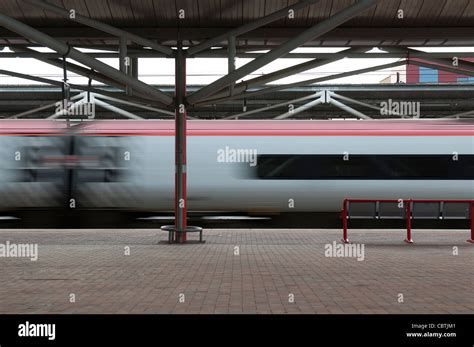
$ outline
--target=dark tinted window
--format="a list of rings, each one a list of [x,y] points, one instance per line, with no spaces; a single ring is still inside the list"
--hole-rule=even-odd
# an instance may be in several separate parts
[[[328,179],[448,179],[453,180],[457,179],[470,180],[474,179],[474,155],[459,155],[457,162],[452,155],[349,155],[349,160],[343,160],[343,155],[259,155],[257,162],[257,176],[261,179],[291,179],[295,180]]]

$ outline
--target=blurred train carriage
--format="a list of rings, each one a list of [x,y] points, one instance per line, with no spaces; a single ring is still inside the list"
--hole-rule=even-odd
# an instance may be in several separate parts
[[[194,212],[274,213],[305,212],[339,212],[343,198],[390,199],[472,199],[474,195],[474,122],[458,120],[391,120],[369,121],[188,121],[188,209]],[[174,121],[86,121],[70,127],[64,121],[32,120],[1,120],[0,125],[0,207],[2,211],[54,211],[72,208],[77,211],[109,211],[172,212],[174,197]],[[223,160],[217,156],[224,149],[230,151],[246,150],[256,154],[256,163],[245,160]]]

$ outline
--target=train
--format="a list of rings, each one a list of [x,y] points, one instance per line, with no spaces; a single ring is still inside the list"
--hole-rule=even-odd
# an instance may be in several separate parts
[[[187,210],[198,213],[284,214],[294,212],[339,212],[344,198],[382,199],[474,199],[474,122],[470,120],[444,119],[383,120],[191,120],[187,122]],[[72,209],[80,211],[136,211],[154,213],[174,211],[175,148],[174,120],[88,120],[71,124],[61,120],[0,120],[0,212],[11,211]]]

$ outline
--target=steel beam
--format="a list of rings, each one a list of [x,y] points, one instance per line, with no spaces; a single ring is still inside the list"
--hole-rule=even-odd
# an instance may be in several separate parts
[[[236,66],[235,67],[236,60],[235,62],[236,56],[236,41],[235,36],[230,36],[228,39],[228,74],[232,73],[235,70]],[[234,88],[235,82],[233,82],[229,87],[229,94],[232,95],[234,94]]]
[[[126,63],[127,55],[127,42],[125,38],[123,37],[121,37],[119,41],[119,67],[121,72],[125,74],[127,74],[127,67]]]
[[[290,53],[283,55],[282,58],[289,59],[340,59],[344,58],[359,59],[380,59],[407,58],[407,52],[399,53],[392,52],[382,53],[349,53],[347,49],[346,51],[335,53],[314,53],[310,52]],[[421,52],[419,53],[410,53],[409,57],[429,60],[441,58],[450,59],[455,56],[459,58],[474,58],[474,52],[453,52],[449,53],[443,52],[431,52],[429,53]],[[34,51],[28,52],[0,52],[0,58],[46,58],[50,59],[57,58],[61,58],[61,55],[57,53],[43,53]],[[135,58],[168,58],[163,54],[148,50],[143,50],[127,49],[128,56],[132,59]],[[228,50],[213,51],[198,53],[194,58],[228,58]],[[119,52],[82,52],[92,58],[119,58]],[[235,58],[254,59],[266,53],[247,53],[236,51]],[[460,59],[460,64],[467,63],[474,64]],[[11,49],[19,46],[10,45]]]
[[[371,119],[370,117],[347,105],[337,100],[331,99],[329,103],[343,110],[344,111],[349,113],[359,118],[364,119]]]
[[[195,46],[189,48],[186,52],[188,56],[192,56],[201,51],[205,50],[226,40],[230,37],[235,37],[246,33],[282,18],[287,17],[290,10],[297,11],[315,3],[319,2],[321,0],[304,0],[263,17],[250,23],[245,24],[237,28],[231,30],[214,38],[210,39]]]
[[[188,97],[189,104],[194,104],[234,82],[260,68],[288,53],[301,45],[326,33],[361,13],[381,0],[359,0],[359,1],[339,12],[332,17],[306,30],[294,38],[289,40],[280,46],[261,56],[252,61],[231,73],[223,77],[194,93]]]
[[[102,74],[92,70],[83,67],[70,62],[66,62],[66,66],[67,70],[75,73],[84,77],[92,79],[102,83],[116,87],[124,90],[124,85]],[[63,70],[63,63],[62,59],[58,59],[44,58],[41,53],[28,48],[14,46],[9,48],[15,51],[15,52],[19,51],[19,53],[30,53],[35,52],[34,58],[40,61],[57,67]]]
[[[57,103],[58,102],[56,102],[48,104],[44,105],[43,105],[39,107],[29,110],[10,116],[6,117],[8,119],[15,119],[32,114],[48,109],[54,107],[56,107]]]
[[[257,113],[265,111],[284,106],[306,100],[311,99],[313,99],[321,95],[321,92],[317,92],[319,93],[315,93],[296,99],[287,101],[257,109],[232,115],[221,119],[231,119],[238,118],[244,116],[248,116]]]
[[[42,83],[61,87],[62,85],[63,87],[63,82],[61,81],[54,80],[20,73],[1,69],[0,74],[6,75],[18,78],[23,79],[34,81]],[[104,91],[103,92],[97,89],[73,84],[69,84],[71,88],[71,89],[75,89],[87,91],[91,91],[99,93],[107,93],[108,95],[108,92]]]
[[[335,98],[339,99],[352,103],[369,108],[377,111],[380,112],[380,107],[379,107],[357,100],[338,94],[335,93],[331,91],[329,91],[331,96],[333,99]]]
[[[175,113],[170,111],[149,106],[140,104],[135,102],[131,102],[120,99],[115,98],[107,95],[98,94],[93,96],[96,98],[111,101],[135,107],[146,110],[164,114],[169,115],[174,117]]]
[[[18,78],[25,79],[42,83],[58,86],[62,86],[64,82],[44,78],[31,75],[28,75],[11,71],[7,70],[0,69],[0,74]]]
[[[439,47],[440,43],[445,47],[473,46],[474,40],[472,33],[474,29],[474,25],[466,25],[462,27],[409,27],[405,26],[395,27],[363,27],[351,26],[339,27],[325,34],[313,42],[308,42],[308,46],[321,47],[320,40],[334,42],[340,45],[365,46],[369,45],[380,46],[393,46],[393,42],[410,41],[412,46],[428,46]],[[223,42],[228,38],[229,28],[203,27],[152,27],[129,27],[128,31],[140,36],[159,41],[168,41],[172,38],[182,37],[187,40],[198,41],[206,40],[210,37],[223,36]],[[51,36],[64,41],[75,41],[79,39],[90,41],[105,40],[109,41],[117,37],[90,27],[45,27],[40,29]],[[306,28],[285,26],[287,27],[267,27],[259,28],[245,34],[238,35],[240,39],[253,41],[263,45],[265,41],[280,42],[300,34]],[[5,29],[0,27],[0,38],[17,42],[21,37]],[[117,43],[112,43],[115,50]]]
[[[131,119],[141,120],[145,118],[143,118],[138,116],[132,113],[119,108],[115,106],[109,104],[98,99],[95,99],[94,101],[96,105],[97,105],[104,108],[117,114],[119,114]]]
[[[138,57],[132,57],[131,60],[131,76],[136,79],[138,79],[139,67],[138,61]]]
[[[233,94],[239,94],[251,87],[258,86],[262,86],[270,82],[294,75],[298,73],[329,64],[337,61],[348,56],[348,54],[356,52],[361,52],[371,49],[369,48],[356,47],[345,50],[346,54],[342,54],[335,58],[326,59],[332,55],[328,54],[325,59],[316,59],[273,72],[265,75],[241,82],[235,85]],[[218,98],[228,96],[225,91],[213,95],[213,98]]]
[[[69,84],[72,90],[78,90],[95,93],[96,94],[102,96],[102,98],[108,98],[111,100],[121,100],[119,101],[125,104],[128,104],[132,102],[138,107],[163,113],[168,114],[174,114],[172,112],[160,109],[152,108],[147,107],[149,106],[137,104],[139,102],[148,102],[148,100],[144,100],[136,97],[132,98],[125,95],[120,95],[125,99],[123,100],[114,98],[117,94],[111,92],[91,87],[80,85],[73,84]],[[39,77],[1,69],[0,74],[6,75],[18,78],[34,81],[55,86],[62,87],[63,83],[60,81]],[[129,99],[129,102],[125,101]]]
[[[365,73],[389,68],[407,64],[409,62],[405,60],[374,66],[333,75],[321,77],[287,84],[274,86],[251,92],[246,92],[223,98],[206,100],[198,104],[199,105],[217,103],[231,100],[245,98],[249,98],[283,90],[291,88],[305,86],[317,83],[351,76]]]
[[[75,18],[71,19],[70,16],[70,10],[65,9],[45,2],[41,0],[23,0],[26,2],[34,6],[39,7],[45,10],[53,12],[68,19],[110,34],[119,37],[127,39],[142,46],[152,48],[152,49],[165,54],[169,56],[173,56],[173,50],[167,47],[129,32],[109,25],[81,15],[76,12],[75,14]]]
[[[291,111],[289,111],[285,113],[274,118],[275,119],[279,120],[288,118],[302,112],[311,108],[315,106],[323,103],[324,101],[323,95],[321,94],[319,98],[315,100],[309,102]]]
[[[171,104],[173,100],[170,96],[138,80],[132,78],[111,67],[108,65],[88,56],[73,48],[68,47],[67,45],[25,24],[5,15],[0,12],[0,24],[5,27],[21,35],[39,43],[59,53],[64,55],[68,52],[68,57],[94,69],[113,79],[126,85],[129,85],[142,93],[151,99],[159,101],[167,105]]]
[[[66,66],[67,70],[75,73],[84,77],[95,80],[104,84],[116,87],[120,89],[125,90],[125,86],[124,85],[97,72],[72,63],[70,62],[66,62]],[[57,67],[61,69],[63,68],[63,63],[62,59],[48,59],[42,58],[42,53],[36,52],[38,55],[34,58],[43,62]],[[21,53],[25,53],[34,52],[34,51],[28,48],[21,47],[21,48],[14,46],[9,49],[16,50],[21,50],[20,54]],[[133,96],[141,102],[150,102],[150,100],[137,93]],[[75,89],[88,90],[81,87],[77,85]],[[99,92],[103,95],[108,95],[106,91],[102,92]],[[132,58],[132,66],[134,62]],[[138,77],[132,76],[136,79]],[[138,67],[136,69],[138,72]]]

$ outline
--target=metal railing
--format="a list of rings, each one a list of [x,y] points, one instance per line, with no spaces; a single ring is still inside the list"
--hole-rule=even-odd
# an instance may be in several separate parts
[[[464,220],[471,219],[471,229],[470,238],[466,241],[474,244],[474,200],[455,200],[433,199],[348,199],[343,200],[342,216],[343,232],[342,243],[349,243],[348,234],[348,219],[405,219],[407,232],[405,242],[410,244],[413,243],[412,234],[412,226],[411,224],[413,219],[435,219],[444,220],[455,219]]]

